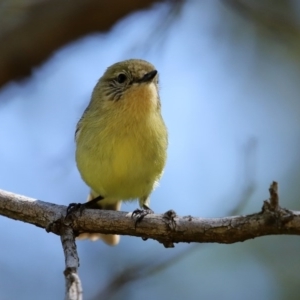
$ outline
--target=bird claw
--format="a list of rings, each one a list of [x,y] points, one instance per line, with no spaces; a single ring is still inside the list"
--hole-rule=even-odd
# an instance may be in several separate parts
[[[65,215],[69,216],[69,215],[74,213],[78,211],[79,211],[81,217],[83,211],[85,207],[84,204],[78,203],[70,203],[67,208],[67,214]]]
[[[137,226],[137,224],[141,222],[145,216],[149,214],[153,214],[155,212],[148,207],[146,207],[142,209],[137,209],[132,212],[132,216],[131,217],[135,219],[135,229]]]

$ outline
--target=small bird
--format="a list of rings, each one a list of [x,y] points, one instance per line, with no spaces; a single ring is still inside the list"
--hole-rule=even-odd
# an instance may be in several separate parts
[[[95,208],[109,210],[120,210],[122,201],[131,201],[137,199],[142,210],[137,210],[143,216],[150,212],[150,195],[161,177],[166,163],[168,140],[167,130],[161,114],[161,107],[158,84],[158,72],[151,63],[138,59],[131,59],[114,64],[107,69],[94,88],[90,102],[77,125],[75,136],[76,142],[76,158],[77,166],[82,178],[91,189],[86,203],[80,205],[86,208]],[[109,245],[116,245],[119,241],[119,235],[92,234],[81,233],[78,238],[89,238],[93,240],[102,239]]]

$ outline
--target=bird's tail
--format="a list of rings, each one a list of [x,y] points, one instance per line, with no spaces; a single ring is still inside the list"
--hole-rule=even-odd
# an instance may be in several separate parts
[[[99,239],[101,239],[106,243],[109,245],[113,246],[118,244],[120,239],[119,235],[106,234],[96,233],[82,233],[76,238],[79,239],[89,239],[93,241],[95,241]],[[105,204],[101,203],[101,199],[97,204],[98,207],[99,205],[99,209],[110,210],[114,210],[119,211],[121,207],[121,201],[118,201]],[[95,194],[91,191],[89,195],[88,196],[87,201],[90,201],[96,198],[99,195],[93,195]]]

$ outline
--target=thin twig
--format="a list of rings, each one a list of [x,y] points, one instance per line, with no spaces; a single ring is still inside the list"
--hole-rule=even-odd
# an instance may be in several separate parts
[[[71,227],[61,225],[61,242],[63,247],[65,258],[65,270],[64,272],[66,285],[66,289],[65,300],[82,300],[82,287],[81,282],[79,276],[77,272],[79,265],[79,258],[77,252],[75,241],[75,236],[73,231]]]

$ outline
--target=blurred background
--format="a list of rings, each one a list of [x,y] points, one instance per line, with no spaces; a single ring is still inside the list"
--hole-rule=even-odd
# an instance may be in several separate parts
[[[151,207],[158,214],[173,208],[179,215],[191,215],[199,217],[220,217],[234,214],[248,214],[260,211],[263,201],[268,198],[268,188],[273,179],[279,182],[281,206],[300,211],[299,193],[300,109],[300,2],[296,0],[225,0],[173,1],[25,0],[0,0],[0,188],[31,197],[59,204],[85,201],[88,191],[77,170],[74,158],[74,133],[76,124],[89,101],[93,87],[108,66],[118,61],[131,58],[140,58],[152,62],[159,72],[163,115],[169,131],[168,161],[163,178],[151,198]],[[299,299],[300,287],[299,236],[270,236],[231,245],[208,244],[192,245],[179,244],[173,249],[166,249],[155,241],[123,236],[118,247],[109,247],[101,242],[81,241],[77,243],[80,260],[80,273],[86,299]],[[64,294],[64,257],[59,237],[28,224],[0,217],[0,299],[62,299]],[[131,211],[137,208],[137,203],[123,204],[122,210]]]

